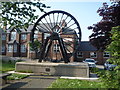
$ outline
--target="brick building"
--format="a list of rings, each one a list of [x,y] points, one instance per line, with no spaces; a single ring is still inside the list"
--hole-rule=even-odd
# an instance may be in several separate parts
[[[30,39],[30,35],[31,31],[30,33],[27,29],[27,31],[24,29],[17,29],[13,27],[10,29],[6,30],[6,32],[3,31],[2,34],[1,39],[2,37],[2,47],[0,48],[2,48],[1,52],[2,50],[2,55],[4,55],[14,57],[27,57],[28,56],[29,44]]]
[[[2,37],[1,35],[2,43],[1,49],[2,55],[4,55],[12,57],[20,57],[35,58],[35,52],[30,50],[29,42],[31,41],[31,32],[33,25],[31,25],[27,30],[23,29],[17,29],[13,27],[13,28],[7,30],[6,32],[2,31]],[[91,45],[89,41],[82,41],[79,45],[79,47],[75,56],[70,59],[72,61],[82,62],[85,58],[92,58],[96,60],[97,62],[98,60],[98,64],[103,64],[110,56],[111,55],[107,52],[103,52],[97,51],[97,49],[93,46]],[[41,42],[44,37],[45,39],[47,35],[43,34],[39,32],[39,33],[36,34],[36,38],[38,38]],[[56,45],[58,44],[52,46],[54,47],[50,49],[55,49],[51,51],[59,51],[59,46]],[[69,35],[61,36],[67,39],[69,39],[69,37],[75,37],[75,36],[71,34],[72,35]],[[54,60],[54,54],[55,56],[54,52],[50,52],[48,53],[53,53],[53,54],[49,56],[52,57]],[[71,45],[71,46],[75,47],[75,44],[73,44],[77,41],[74,41],[74,39],[71,41],[75,42]],[[60,57],[59,55],[56,57]],[[71,48],[70,50],[72,50]]]
[[[110,58],[110,53],[108,52],[103,52],[99,51],[88,41],[82,41],[80,44],[79,48],[78,48],[76,61],[80,62],[84,60],[86,58],[92,58],[96,60],[97,62],[97,64],[103,64],[106,60]]]

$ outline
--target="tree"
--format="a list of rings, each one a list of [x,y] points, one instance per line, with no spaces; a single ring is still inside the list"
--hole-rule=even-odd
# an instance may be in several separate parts
[[[36,58],[37,58],[37,54],[40,52],[41,42],[36,39],[33,44],[31,41],[29,44],[30,45],[30,49],[31,51],[35,51]]]
[[[101,17],[102,15],[102,20],[96,24],[93,24],[93,26],[89,26],[88,29],[93,31],[93,33],[89,36],[90,40],[91,43],[96,47],[97,47],[98,50],[104,50],[108,44],[109,45],[111,42],[111,37],[110,39],[111,34],[110,32],[112,28],[112,27],[119,26],[120,24],[120,2],[115,2],[110,6],[108,6],[107,3],[103,3],[103,7],[99,8],[97,12],[97,14],[98,12]]]
[[[14,26],[22,28],[27,28],[29,25],[34,23],[34,22],[38,17],[38,15],[35,15],[35,13],[37,9],[40,10],[40,11],[45,13],[44,8],[49,8],[51,7],[47,6],[44,4],[40,2],[34,3],[36,2],[0,2],[0,7],[1,5],[0,9],[1,13],[0,13],[2,17],[0,19],[1,19],[0,22],[0,27],[2,27],[2,28],[7,26],[7,28]]]
[[[111,41],[110,45],[107,46],[107,50],[111,53],[112,57],[108,60],[111,62],[115,65],[117,65],[113,71],[109,71],[107,70],[103,73],[105,74],[101,74],[100,77],[102,81],[104,84],[105,85],[109,88],[120,88],[120,26],[116,26],[118,27],[113,27],[111,32],[112,36],[111,35],[112,43]]]
[[[116,26],[118,27],[113,27],[111,32],[112,34],[112,38],[111,36],[112,42],[108,45],[107,49],[110,53],[111,52],[112,57],[110,58],[111,62],[112,60],[114,64],[119,65],[120,65],[120,26]]]

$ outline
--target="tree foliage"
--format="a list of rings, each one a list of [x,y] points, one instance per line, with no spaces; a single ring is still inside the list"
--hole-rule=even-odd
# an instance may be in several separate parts
[[[31,41],[29,44],[30,45],[30,49],[31,51],[35,51],[36,57],[37,59],[37,54],[40,52],[41,42],[36,39],[33,44]]]
[[[100,50],[104,50],[106,47],[106,46],[110,44],[111,40],[110,36],[111,36],[110,32],[112,28],[112,27],[119,26],[120,24],[120,2],[115,2],[110,6],[108,6],[107,3],[103,3],[103,7],[100,7],[97,11],[97,12],[102,18],[102,20],[96,24],[93,24],[93,26],[89,26],[88,29],[93,31],[93,33],[89,36],[90,40],[91,43]]]
[[[111,32],[112,36],[112,38],[111,36],[112,42],[111,41],[110,45],[108,45],[107,49],[110,53],[111,52],[112,57],[108,60],[113,63],[115,65],[117,65],[113,71],[109,71],[107,70],[103,73],[100,74],[100,77],[102,81],[106,87],[111,88],[120,88],[120,26],[116,26],[118,27],[114,27]]]
[[[45,5],[45,4],[39,2],[35,3],[37,2],[0,2],[1,9],[0,7],[1,12],[2,13],[0,13],[2,17],[0,19],[1,19],[0,22],[1,28],[3,25],[3,27],[5,26],[10,27],[14,26],[22,28],[27,28],[29,25],[34,23],[34,22],[38,17],[39,16],[35,14],[35,13],[37,9],[39,13],[40,11],[45,13],[44,9],[47,8],[48,8],[50,7]]]
[[[113,27],[112,32],[111,30],[112,35],[111,40],[112,38],[112,42],[108,45],[107,49],[110,53],[111,52],[112,57],[110,59],[114,64],[119,65],[120,65],[120,26],[116,26],[118,27]]]

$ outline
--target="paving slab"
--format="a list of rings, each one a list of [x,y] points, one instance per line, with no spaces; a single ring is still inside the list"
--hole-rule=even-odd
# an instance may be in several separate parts
[[[11,82],[3,86],[3,88],[7,89],[10,88],[20,89],[23,88],[45,88],[49,87],[52,83],[54,81],[59,78],[69,79],[73,79],[88,80],[98,80],[99,79],[96,74],[92,73],[91,73],[89,78],[83,77],[75,77],[61,76],[53,76],[43,75],[39,75],[31,73],[23,73],[11,71],[7,73],[14,73],[25,74],[30,75],[30,76],[24,79],[15,81],[13,82]]]
[[[74,79],[87,80],[98,80],[100,78],[90,78],[78,77],[72,77],[62,76],[59,78],[68,79]]]
[[[39,76],[35,75],[37,76],[30,76],[24,79],[12,82],[9,83],[4,86],[3,85],[3,89],[8,89],[12,88],[16,89],[27,88],[46,88],[50,86],[52,82],[56,80],[58,77],[56,76]]]

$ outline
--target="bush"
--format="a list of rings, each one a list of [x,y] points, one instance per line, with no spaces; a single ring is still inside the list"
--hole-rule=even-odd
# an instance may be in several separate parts
[[[100,77],[100,79],[107,88],[119,88],[120,83],[119,85],[120,77],[120,71],[118,75],[118,71],[116,74],[116,71],[111,71],[105,70],[107,71],[103,70],[105,71],[99,71],[98,74]]]
[[[96,73],[100,70],[99,69],[95,67],[96,68],[91,68],[90,71],[92,73]]]
[[[100,78],[104,84],[105,85],[107,86],[105,87],[112,88],[120,88],[120,26],[116,27],[114,27],[111,32],[112,36],[111,39],[112,37],[112,43],[111,41],[110,45],[108,45],[107,49],[110,53],[111,52],[112,57],[108,60],[112,62],[113,62],[114,65],[117,65],[113,71],[109,71],[107,70],[103,73],[99,73],[100,77]]]

